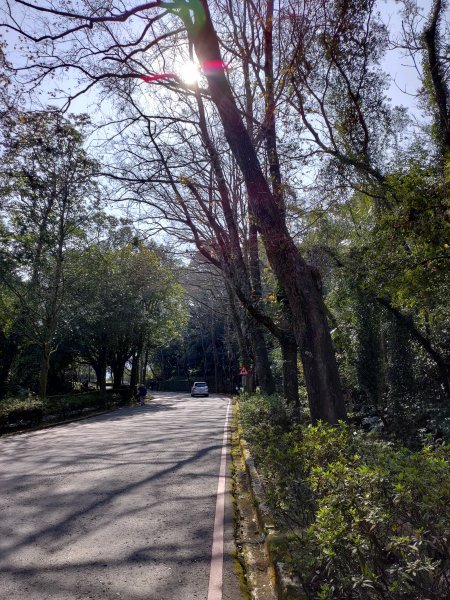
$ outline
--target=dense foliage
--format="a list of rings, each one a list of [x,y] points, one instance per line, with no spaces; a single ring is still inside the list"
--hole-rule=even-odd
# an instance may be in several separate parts
[[[269,502],[276,518],[276,525],[286,538],[273,548],[280,560],[287,561],[300,579],[308,598],[315,599],[442,599],[447,598],[450,588],[450,528],[450,445],[426,446],[414,452],[385,441],[375,434],[364,433],[342,423],[338,426],[295,424],[291,410],[279,397],[241,397],[239,404],[243,429],[264,480]]]
[[[107,367],[111,371],[114,387],[120,387],[127,363],[131,370],[131,387],[145,377],[150,354],[179,335],[185,320],[182,288],[175,280],[175,264],[163,248],[151,243],[144,244],[126,221],[109,216],[104,211],[96,172],[98,165],[88,155],[84,147],[89,122],[86,116],[64,118],[57,111],[17,112],[2,119],[2,143],[0,232],[0,396],[13,395],[24,389],[39,393],[42,399],[49,393],[69,391],[79,383],[74,375],[78,365],[85,363],[94,369],[99,388],[105,390]]]
[[[106,393],[93,391],[80,394],[67,394],[49,397],[43,400],[29,393],[24,397],[9,398],[0,402],[0,434],[9,433],[32,427],[40,427],[67,419],[73,419],[98,411],[102,411],[127,403],[129,399],[125,393],[118,393],[111,390]]]

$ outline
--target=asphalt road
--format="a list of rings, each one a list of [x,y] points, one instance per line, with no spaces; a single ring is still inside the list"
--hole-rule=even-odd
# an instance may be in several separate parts
[[[0,440],[0,599],[5,600],[110,600],[207,600],[220,460],[228,399],[218,396],[195,399],[183,394],[159,393],[156,398],[143,407],[125,408],[115,412],[49,429],[8,437]],[[223,585],[223,600],[238,600],[241,596],[231,557],[233,549],[230,495],[226,494],[225,517],[225,551]]]

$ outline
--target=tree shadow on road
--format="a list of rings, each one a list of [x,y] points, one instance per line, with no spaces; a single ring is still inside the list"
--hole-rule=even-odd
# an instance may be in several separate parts
[[[37,594],[29,593],[27,597],[60,599],[85,598],[177,598],[183,595],[167,596],[167,590],[172,589],[173,569],[179,569],[178,591],[188,584],[197,568],[201,577],[210,559],[211,527],[214,517],[214,502],[223,432],[223,421],[213,414],[206,414],[202,406],[193,407],[188,419],[180,422],[162,416],[178,408],[173,403],[161,401],[138,407],[127,408],[55,429],[22,436],[5,444],[7,451],[2,463],[8,466],[2,502],[3,523],[0,527],[3,539],[0,563],[0,582],[5,590],[18,590],[17,598],[31,587]],[[149,594],[149,585],[154,591],[165,588],[160,596]],[[158,573],[156,583],[150,571]],[[120,573],[118,580],[113,571]]]

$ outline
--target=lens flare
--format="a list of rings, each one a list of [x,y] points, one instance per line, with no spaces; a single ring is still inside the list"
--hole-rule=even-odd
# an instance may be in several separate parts
[[[197,83],[200,75],[200,70],[198,65],[190,61],[185,63],[180,66],[179,71],[180,79],[185,83],[189,85]]]
[[[176,72],[144,75],[139,75],[140,79],[147,83],[152,83],[161,80],[168,79],[172,79],[179,82],[181,81],[187,85],[192,85],[198,82],[201,75],[210,76],[221,71],[230,71],[230,65],[224,63],[221,59],[217,60],[205,61],[200,65],[191,61],[181,63],[176,70]]]

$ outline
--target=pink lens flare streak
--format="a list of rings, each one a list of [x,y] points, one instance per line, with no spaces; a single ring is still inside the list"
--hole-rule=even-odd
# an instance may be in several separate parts
[[[221,60],[213,60],[211,61],[205,61],[202,65],[202,69],[205,73],[209,71],[225,70],[229,70],[229,65],[227,65]]]

